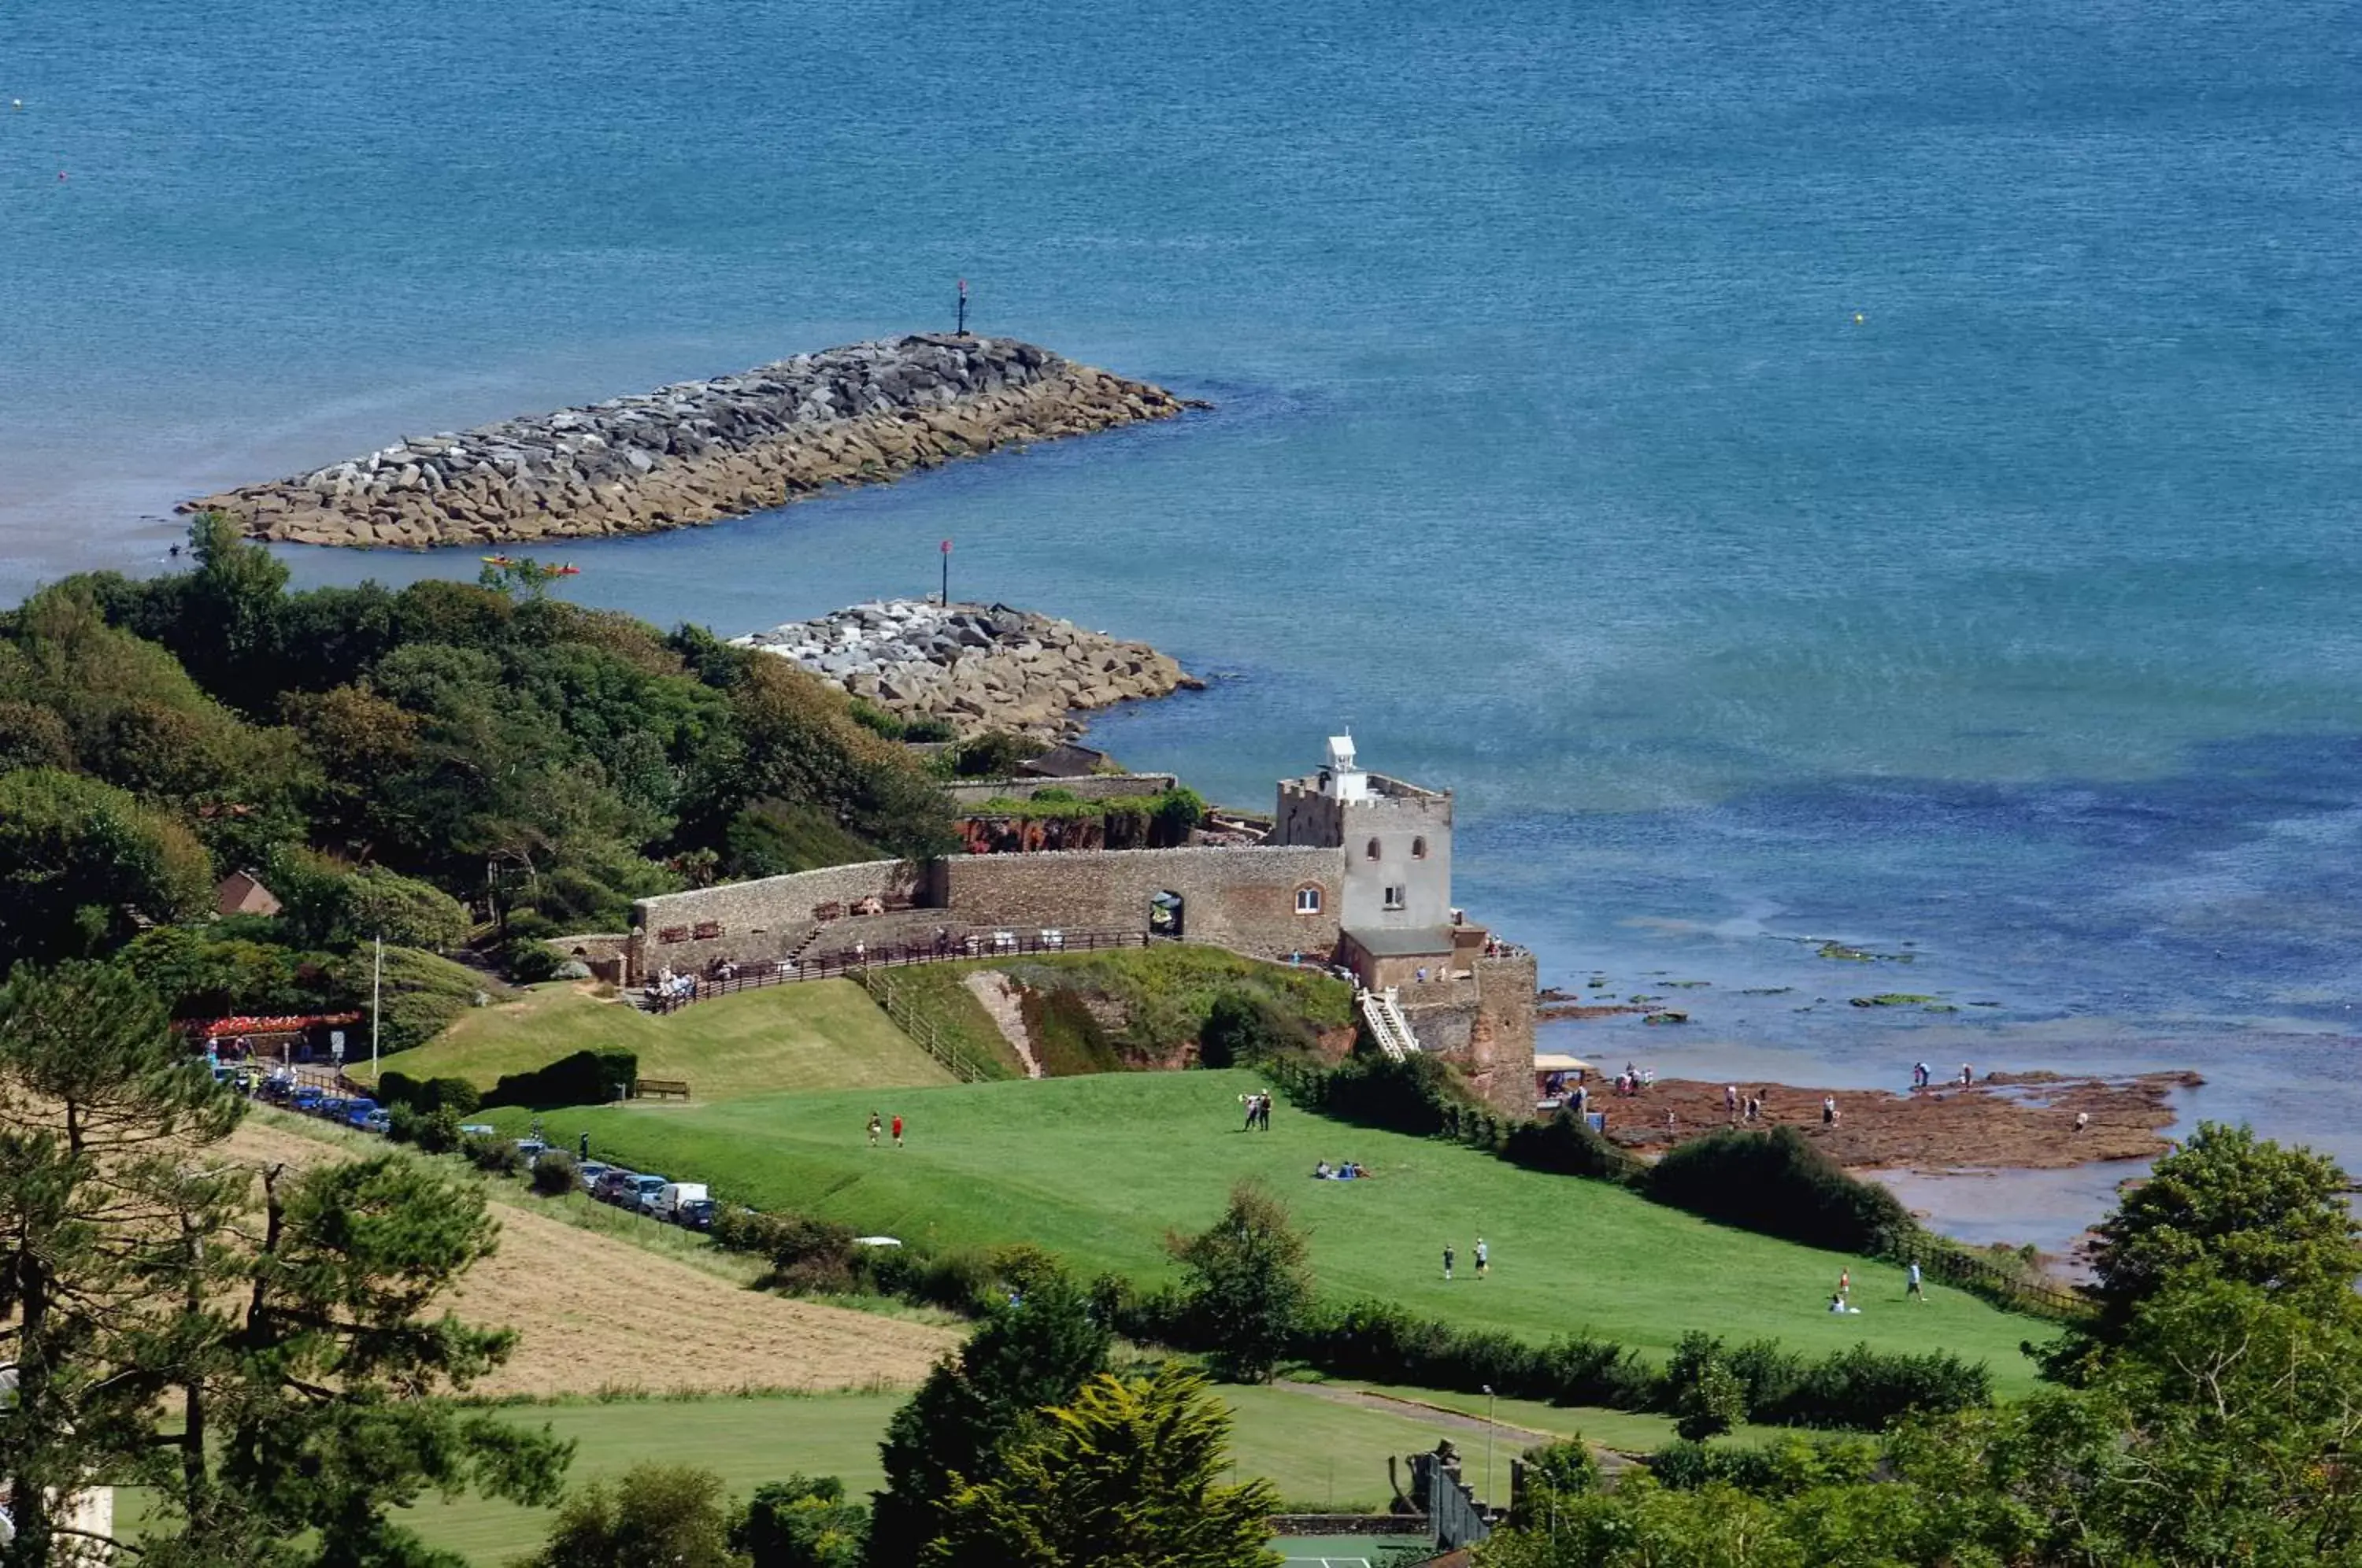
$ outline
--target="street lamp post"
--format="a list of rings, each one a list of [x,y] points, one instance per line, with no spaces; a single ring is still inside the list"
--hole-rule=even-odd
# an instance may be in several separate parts
[[[1494,1480],[1493,1459],[1496,1423],[1494,1414],[1496,1408],[1496,1397],[1491,1385],[1485,1385],[1482,1389],[1488,1400],[1486,1432],[1485,1509],[1490,1515],[1494,1503]]]
[[[373,1082],[378,1073],[380,1050],[380,1028],[383,943],[381,932],[376,936],[372,982],[371,1028],[371,1070]]]

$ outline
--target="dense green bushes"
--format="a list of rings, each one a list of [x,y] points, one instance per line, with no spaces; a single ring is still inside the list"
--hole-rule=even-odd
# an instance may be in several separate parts
[[[601,1104],[627,1096],[638,1081],[636,1053],[619,1047],[580,1050],[528,1073],[503,1075],[482,1100],[485,1105],[522,1106],[536,1110]]]
[[[461,1116],[471,1114],[480,1107],[482,1098],[468,1079],[447,1077],[421,1080],[396,1070],[388,1070],[380,1077],[376,1086],[376,1098],[387,1107],[406,1106],[425,1114],[447,1109]]]
[[[1762,1132],[1726,1129],[1678,1143],[1650,1170],[1642,1189],[1655,1200],[1715,1220],[1815,1246],[1872,1254],[1892,1250],[1918,1229],[1905,1209],[1883,1187],[1856,1179],[1813,1146],[1796,1128],[1783,1126]]]

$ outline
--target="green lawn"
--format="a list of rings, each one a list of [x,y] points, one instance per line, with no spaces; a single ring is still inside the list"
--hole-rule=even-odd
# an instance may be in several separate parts
[[[1675,1419],[1672,1416],[1588,1407],[1563,1407],[1533,1400],[1507,1398],[1489,1399],[1485,1395],[1403,1386],[1372,1385],[1339,1380],[1329,1386],[1367,1390],[1410,1399],[1529,1430],[1566,1439],[1580,1438],[1590,1444],[1629,1453],[1649,1453],[1675,1439]],[[1725,1436],[1712,1440],[1716,1445],[1754,1445],[1804,1435],[1795,1429],[1740,1424]]]
[[[632,1105],[545,1114],[546,1130],[563,1144],[588,1126],[599,1149],[629,1164],[712,1184],[719,1195],[766,1209],[800,1209],[928,1245],[1036,1242],[1066,1256],[1083,1275],[1110,1269],[1142,1280],[1170,1276],[1165,1236],[1209,1223],[1236,1179],[1259,1176],[1286,1199],[1310,1237],[1319,1286],[1330,1297],[1387,1297],[1414,1310],[1508,1330],[1532,1339],[1588,1331],[1661,1355],[1692,1327],[1738,1339],[1770,1335],[1816,1355],[1865,1342],[1888,1350],[1945,1349],[1990,1363],[2003,1392],[2030,1387],[2034,1373],[2017,1345],[2047,1329],[1937,1285],[1925,1306],[1905,1302],[1900,1271],[1719,1226],[1647,1202],[1610,1185],[1529,1172],[1455,1144],[1353,1128],[1281,1107],[1269,1133],[1241,1132],[1238,1096],[1261,1082],[1249,1071],[1116,1075],[922,1089],[778,1095],[688,1106]],[[862,1128],[871,1109],[908,1119],[909,1147],[867,1150]],[[1312,1182],[1315,1161],[1352,1157],[1378,1173],[1365,1183]],[[1851,1267],[1860,1316],[1832,1317],[1824,1307],[1841,1267]],[[1493,1277],[1471,1278],[1469,1251],[1479,1233],[1491,1243]],[[1459,1279],[1443,1282],[1438,1255],[1447,1241],[1460,1250]]]
[[[721,1474],[738,1496],[793,1472],[838,1474],[853,1495],[864,1496],[881,1484],[877,1444],[902,1395],[844,1395],[517,1407],[504,1413],[524,1426],[548,1426],[579,1444],[569,1479],[579,1484],[650,1461],[701,1466]],[[1388,1496],[1386,1457],[1431,1447],[1442,1432],[1406,1419],[1336,1405],[1281,1389],[1224,1388],[1235,1417],[1232,1451],[1240,1476],[1268,1476],[1290,1504],[1352,1511],[1382,1509]],[[498,1564],[537,1545],[550,1514],[469,1497],[449,1505],[432,1500],[417,1508],[414,1521],[431,1542],[486,1564]]]
[[[458,1077],[487,1089],[503,1074],[527,1071],[588,1047],[622,1047],[636,1052],[643,1077],[687,1079],[699,1101],[801,1089],[905,1087],[949,1084],[952,1077],[895,1026],[855,983],[829,979],[761,988],[699,1003],[662,1017],[599,999],[568,982],[535,987],[518,1000],[467,1012],[430,1043],[384,1058],[381,1066],[417,1077]]]

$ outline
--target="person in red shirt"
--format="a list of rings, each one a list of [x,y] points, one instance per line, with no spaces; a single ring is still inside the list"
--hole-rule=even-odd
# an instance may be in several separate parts
[[[903,1119],[898,1114],[891,1120],[891,1132],[894,1146],[900,1148],[903,1146]]]

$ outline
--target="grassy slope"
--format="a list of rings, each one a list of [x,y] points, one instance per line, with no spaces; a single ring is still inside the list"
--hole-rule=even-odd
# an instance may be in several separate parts
[[[1696,1220],[1603,1184],[1526,1172],[1460,1146],[1349,1127],[1281,1107],[1269,1134],[1241,1133],[1237,1097],[1260,1082],[1250,1071],[1120,1075],[916,1090],[785,1095],[688,1107],[633,1106],[547,1114],[544,1123],[564,1143],[587,1125],[600,1149],[763,1208],[799,1209],[937,1246],[1033,1242],[1066,1255],[1083,1274],[1109,1268],[1143,1280],[1169,1275],[1165,1234],[1209,1224],[1234,1180],[1260,1176],[1285,1198],[1311,1236],[1319,1286],[1330,1297],[1389,1297],[1413,1310],[1508,1330],[1533,1339],[1585,1330],[1661,1354],[1691,1327],[1738,1339],[1771,1335],[1811,1354],[1865,1342],[1890,1350],[1947,1349],[1990,1363],[2003,1391],[2030,1386],[2033,1372],[2016,1347],[2042,1328],[1938,1285],[1925,1307],[1904,1303],[1899,1272]],[[871,1108],[908,1118],[911,1143],[904,1151],[866,1149],[861,1128]],[[1363,1161],[1380,1174],[1366,1183],[1315,1183],[1307,1176],[1318,1158]],[[1836,1318],[1823,1309],[1841,1267],[1852,1268],[1861,1316]],[[1494,1278],[1469,1278],[1469,1248],[1481,1232],[1493,1249]],[[1461,1278],[1443,1283],[1437,1255],[1447,1240],[1460,1249]]]
[[[528,1428],[546,1424],[580,1445],[570,1475],[577,1484],[650,1461],[700,1465],[721,1474],[738,1496],[792,1472],[838,1474],[855,1496],[880,1485],[877,1444],[903,1395],[852,1395],[819,1397],[755,1397],[515,1408],[506,1414]],[[1288,1502],[1376,1510],[1387,1499],[1386,1457],[1430,1448],[1441,1432],[1402,1418],[1330,1404],[1282,1390],[1230,1387],[1221,1391],[1237,1417],[1232,1447],[1240,1475],[1270,1477]],[[502,1562],[537,1545],[548,1514],[469,1497],[452,1504],[425,1503],[413,1520],[431,1542],[486,1564]]]
[[[688,1079],[700,1101],[787,1090],[942,1085],[951,1078],[891,1022],[855,984],[831,980],[767,988],[708,1001],[660,1017],[596,998],[568,983],[536,986],[518,1001],[468,1012],[429,1044],[384,1058],[382,1066],[420,1078],[458,1076],[488,1088],[501,1075],[536,1068],[579,1049],[613,1046],[636,1051],[643,1077]]]
[[[999,1061],[1011,1077],[1022,1072],[994,1022],[963,984],[966,975],[981,967],[1005,970],[1032,989],[1063,988],[1115,1004],[1128,1021],[1117,1033],[1153,1053],[1194,1038],[1215,998],[1235,990],[1256,995],[1324,1030],[1351,1023],[1351,988],[1315,968],[1294,969],[1209,947],[1164,944],[1153,947],[932,965],[893,971],[890,981],[902,999],[974,1058]]]

